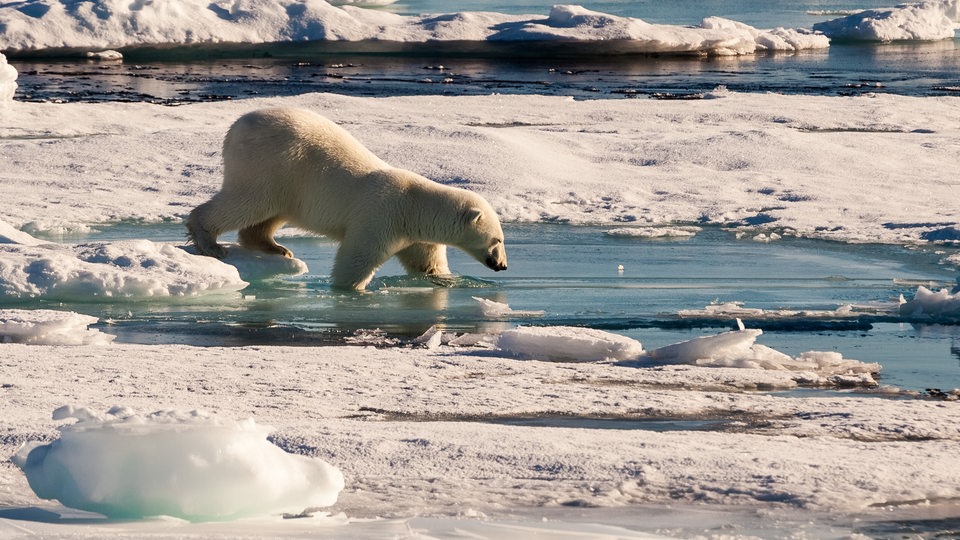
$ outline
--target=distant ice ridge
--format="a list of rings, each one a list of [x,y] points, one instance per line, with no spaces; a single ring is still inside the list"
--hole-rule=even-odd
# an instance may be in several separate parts
[[[935,40],[953,39],[956,30],[960,25],[960,0],[926,0],[921,2],[863,11],[832,20],[813,25],[813,29],[828,35],[831,39],[848,40],[879,41]]]
[[[8,64],[5,56],[0,52],[0,106],[13,99],[17,86],[16,80],[18,76],[17,70],[12,66]]]
[[[555,5],[547,17],[483,12],[466,12],[436,15],[406,16],[358,7],[372,2],[337,1],[335,6],[321,0],[181,0],[175,3],[102,0],[69,4],[56,0],[27,0],[0,6],[0,50],[23,50],[67,47],[99,49],[148,44],[253,43],[319,40],[401,42],[466,41],[586,41],[623,42],[625,49],[616,52],[691,53],[721,55],[751,54],[757,51],[826,48],[829,44],[827,37],[810,31],[785,29],[759,30],[738,22],[715,17],[705,19],[700,27],[652,24],[639,19],[609,15],[573,5]]]
[[[235,267],[212,258],[192,255],[174,245],[138,240],[70,245],[45,243],[4,223],[0,224],[0,295],[8,298],[42,298],[50,300],[68,300],[91,301],[104,298],[136,299],[235,292],[247,286]]]
[[[289,454],[266,440],[272,428],[256,424],[253,420],[233,421],[201,412],[160,411],[141,416],[131,409],[115,407],[102,416],[88,409],[65,406],[54,411],[54,420],[77,419],[76,424],[60,426],[60,438],[49,444],[29,443],[11,459],[23,471],[37,497],[58,500],[68,507],[95,512],[117,519],[135,519],[154,516],[169,516],[192,521],[214,521],[286,513],[302,513],[306,509],[331,506],[344,486],[344,477],[338,469],[319,459]]]

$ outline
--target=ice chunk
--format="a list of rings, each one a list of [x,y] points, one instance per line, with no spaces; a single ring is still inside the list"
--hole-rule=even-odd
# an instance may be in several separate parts
[[[26,473],[31,489],[41,498],[58,500],[68,507],[95,512],[117,519],[133,519],[164,515],[194,521],[227,520],[251,516],[301,512],[305,509],[333,505],[344,486],[343,475],[338,469],[319,459],[289,454],[267,441],[268,426],[257,425],[253,420],[233,421],[199,412],[161,411],[141,416],[126,408],[115,408],[102,416],[86,408],[63,407],[54,412],[57,419],[76,418],[77,423],[60,427],[60,438],[49,444],[34,443],[21,449],[11,460]]]
[[[833,383],[842,386],[875,386],[876,382],[872,375],[881,371],[881,365],[874,363],[867,363],[851,359],[846,359],[838,352],[809,351],[802,353],[796,358],[755,342],[762,333],[760,329],[745,329],[738,319],[739,330],[701,337],[646,352],[646,358],[665,364],[690,364],[715,367],[728,367],[771,370],[808,371],[831,379]]]
[[[502,332],[497,342],[498,348],[504,352],[517,357],[558,361],[588,362],[613,360],[618,361],[635,359],[644,352],[641,343],[629,337],[589,328],[557,326],[545,327],[519,327]]]
[[[762,334],[762,330],[756,329],[745,329],[709,336],[705,336],[663,347],[648,352],[646,356],[659,362],[691,364],[706,360],[725,362],[731,362],[735,360],[744,360],[754,356],[752,349],[757,337]]]
[[[904,317],[917,317],[926,316],[930,317],[960,315],[960,293],[952,293],[946,289],[935,292],[921,285],[917,290],[913,298],[909,301],[902,300],[900,306],[900,315]]]
[[[472,297],[472,299],[479,303],[481,311],[485,317],[493,318],[510,317],[537,317],[542,316],[546,313],[541,310],[514,310],[508,304],[478,297]]]
[[[103,333],[95,329],[89,329],[88,326],[99,321],[96,317],[66,311],[5,309],[0,311],[0,341],[7,343],[23,343],[41,345],[103,345],[111,342],[116,336]]]
[[[606,230],[604,233],[609,236],[645,239],[658,239],[691,238],[703,229],[695,226],[679,226],[677,227],[625,227]]]
[[[18,85],[15,80],[18,78],[18,72],[14,67],[8,64],[5,56],[0,52],[0,105],[12,100]]]

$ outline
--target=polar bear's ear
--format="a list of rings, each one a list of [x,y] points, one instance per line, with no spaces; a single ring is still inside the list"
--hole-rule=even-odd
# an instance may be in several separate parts
[[[480,208],[469,208],[464,211],[463,216],[463,222],[467,224],[474,224],[478,223],[482,220],[483,212]]]

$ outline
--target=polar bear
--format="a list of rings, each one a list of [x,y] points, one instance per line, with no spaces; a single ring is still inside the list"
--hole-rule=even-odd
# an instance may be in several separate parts
[[[394,254],[410,274],[449,275],[446,245],[458,247],[494,271],[507,269],[504,235],[497,215],[485,199],[469,191],[440,184],[412,172],[389,166],[338,125],[320,115],[304,109],[278,108],[251,112],[238,119],[229,130],[223,144],[224,179],[220,192],[191,212],[187,224],[189,235],[200,254],[221,258],[227,253],[216,241],[221,233],[239,229],[238,240],[243,247],[292,257],[291,251],[275,242],[273,235],[285,222],[332,238],[340,242],[332,270],[333,287],[363,291],[379,267]]]

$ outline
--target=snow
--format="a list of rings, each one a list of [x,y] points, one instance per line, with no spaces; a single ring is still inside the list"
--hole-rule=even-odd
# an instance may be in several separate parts
[[[48,444],[27,444],[13,457],[13,461],[26,475],[32,489],[40,498],[55,499],[72,508],[99,513],[114,519],[135,519],[163,515],[193,521],[226,520],[285,512],[302,513],[304,509],[331,506],[344,486],[343,473],[322,460],[289,454],[266,440],[272,428],[257,425],[253,420],[238,422],[212,416],[200,411],[182,412],[166,410],[144,415],[125,408],[113,408],[102,416],[88,409],[65,406],[54,411],[53,420],[76,419],[76,423],[59,426],[59,438]]]
[[[960,25],[960,0],[926,0],[921,2],[899,5],[895,7],[867,10],[829,21],[815,24],[812,28],[829,36],[835,40],[890,41],[934,40],[953,39],[956,30]]]
[[[0,130],[0,183],[4,184],[3,220],[38,237],[81,231],[96,223],[178,221],[219,189],[222,172],[219,151],[225,131],[234,119],[256,108],[289,105],[320,111],[340,123],[386,161],[444,183],[457,183],[486,197],[506,223],[550,221],[623,227],[676,227],[678,223],[735,227],[748,231],[853,242],[931,243],[925,235],[943,229],[943,222],[960,222],[955,209],[931,203],[952,198],[960,113],[953,97],[931,98],[879,95],[843,98],[726,92],[718,99],[690,101],[632,100],[586,100],[542,96],[396,97],[372,99],[324,94],[193,104],[169,109],[148,104],[98,104],[8,103]],[[852,179],[870,178],[875,189],[864,190]]]
[[[141,240],[134,240],[105,243],[65,244],[42,243],[31,238],[25,239],[22,235],[13,235],[26,243],[0,243],[0,294],[8,298],[56,300],[94,301],[107,298],[137,299],[231,293],[246,287],[236,268],[212,258],[192,255],[174,245]],[[9,225],[3,225],[2,229],[9,229]]]
[[[24,343],[40,345],[103,345],[112,341],[115,337],[95,329],[88,329],[88,326],[99,322],[96,317],[65,311],[37,309],[33,310],[3,309],[0,313],[0,343]]]
[[[133,484],[138,478],[164,488],[159,466],[196,466],[185,458],[237,443],[248,452],[266,452],[265,425],[274,426],[269,441],[308,460],[321,459],[343,473],[345,485],[334,505],[324,508],[339,519],[279,520],[275,514],[213,528],[170,520],[137,522],[100,520],[36,498],[19,469],[0,462],[0,531],[15,535],[175,535],[179,537],[302,536],[318,526],[338,537],[379,538],[401,523],[429,517],[461,520],[464,528],[490,527],[512,518],[564,531],[574,505],[593,523],[606,523],[599,511],[608,508],[641,532],[651,513],[644,505],[669,504],[676,513],[689,505],[732,505],[785,516],[801,510],[804,523],[820,512],[888,518],[898,507],[914,513],[930,502],[960,497],[960,473],[954,453],[944,450],[960,438],[955,403],[835,395],[808,397],[749,392],[749,388],[791,388],[808,382],[805,372],[682,365],[649,368],[614,363],[521,361],[484,349],[441,346],[431,349],[352,347],[236,347],[143,346],[118,343],[102,348],[3,345],[0,451],[15,455],[21,442],[56,445],[46,459],[76,459],[84,470],[116,463],[120,452],[136,452],[127,463],[134,473],[118,478],[111,467],[100,476]],[[475,419],[564,417],[636,420],[670,418],[719,422],[731,428],[718,431],[654,431],[515,427]],[[237,474],[246,481],[285,484],[258,461],[240,472],[211,471],[190,490],[218,500],[223,481]],[[185,415],[131,418],[126,411],[167,409],[205,409],[222,419],[254,417],[255,423],[225,421],[222,427]],[[92,411],[114,410],[112,415],[74,413],[88,420],[63,428],[48,415],[65,403],[85,404]],[[265,503],[254,510],[298,512],[310,503],[305,497],[282,509]],[[672,530],[683,528],[684,516],[673,513]],[[235,487],[254,501],[266,495]],[[150,505],[138,513],[154,514],[158,507]],[[556,340],[567,340],[567,333],[555,331]],[[38,509],[53,517],[37,520]],[[541,523],[540,515],[561,520]]]
[[[862,394],[759,393],[755,390],[875,387],[878,366],[822,350],[788,355],[760,344],[760,330],[734,330],[644,352],[640,342],[614,333],[555,326],[505,328],[490,334],[454,335],[435,327],[409,346],[206,347],[109,344],[90,317],[64,311],[10,310],[0,312],[3,340],[0,355],[0,536],[92,537],[395,536],[458,534],[643,537],[651,505],[669,506],[676,536],[729,535],[726,523],[707,534],[685,519],[691,509],[708,504],[766,516],[800,512],[800,529],[814,511],[839,519],[887,519],[897,511],[913,515],[960,498],[960,467],[951,448],[960,438],[955,402],[883,398]],[[291,104],[321,111],[347,127],[387,162],[475,190],[489,199],[505,221],[559,221],[662,231],[690,223],[733,226],[771,237],[771,232],[852,242],[942,243],[945,222],[960,222],[953,201],[960,115],[955,99],[881,95],[844,98],[717,93],[709,100],[678,102],[643,100],[584,101],[538,96],[356,98],[322,94],[161,107],[140,103],[60,104],[5,101],[0,129],[0,281],[4,295],[28,303],[183,297],[234,292],[266,274],[303,271],[298,261],[256,258],[230,264],[190,254],[178,245],[141,240],[51,244],[49,237],[127,220],[149,223],[180,219],[220,188],[220,143],[231,121],[254,108]],[[855,316],[861,310],[919,318],[955,314],[958,293],[918,288],[913,300],[890,306],[840,306],[823,317]],[[496,421],[527,418],[646,422],[666,419],[721,424],[716,430],[666,431],[499,425]],[[557,11],[553,23],[516,24],[530,32],[563,31],[562,22],[629,28],[624,22],[570,9]],[[215,526],[164,518],[134,522],[97,518],[38,497],[29,484],[71,506],[121,517],[167,514],[188,520],[254,517]],[[766,311],[725,302],[682,316],[812,317],[812,312]],[[240,469],[198,468],[198,459],[236,446],[275,465],[246,462]],[[327,475],[310,489],[274,471],[300,468]],[[477,302],[493,319],[527,312],[492,299]],[[188,491],[165,483],[160,472],[175,465],[193,484]],[[474,15],[435,21],[437,28],[476,24],[497,15]],[[102,492],[80,481],[85,470],[116,483]],[[322,506],[333,515],[281,520],[311,506]],[[219,508],[183,511],[190,492]],[[541,516],[570,520],[573,507],[593,525],[545,522]],[[162,486],[169,505],[135,497]],[[615,511],[629,526],[601,525],[604,511]],[[154,2],[140,11],[193,9]],[[15,84],[15,77],[0,68],[0,89]],[[48,414],[66,404],[75,404],[54,422]],[[67,412],[79,417],[76,425],[60,426]],[[27,475],[6,459],[16,454]],[[39,3],[19,3],[37,16]],[[120,474],[121,453],[132,472]],[[391,13],[362,14],[395,21]],[[64,4],[48,4],[53,17]]]

